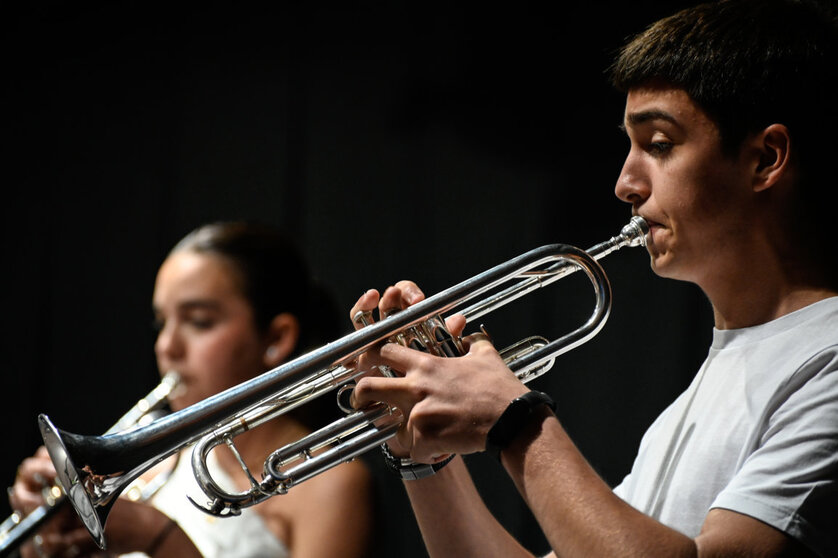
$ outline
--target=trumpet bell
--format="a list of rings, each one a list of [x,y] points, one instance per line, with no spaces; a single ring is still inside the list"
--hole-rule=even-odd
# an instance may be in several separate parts
[[[56,428],[47,416],[43,414],[39,416],[39,426],[43,440],[56,471],[58,481],[87,529],[99,547],[103,549],[105,544],[104,525],[105,519],[113,503],[113,498],[108,502],[100,503],[94,506],[92,499],[81,480],[65,441],[71,439]]]
[[[24,542],[70,500],[59,482],[50,487],[44,504],[23,517],[15,513],[0,525],[0,557],[5,557]],[[129,431],[139,426],[147,425],[166,413],[164,407],[172,391],[180,385],[180,375],[175,371],[168,371],[158,385],[132,407],[109,428],[106,434]],[[65,471],[66,486],[71,486],[70,479],[79,474],[73,465],[73,460],[69,458],[71,451],[62,439],[66,439],[73,446],[80,446],[79,437],[59,431],[43,416],[41,430],[45,438],[50,440],[46,447],[54,449],[56,469]],[[153,493],[145,489],[140,491],[139,498],[144,500]],[[104,520],[107,509],[98,512],[100,527]],[[78,493],[76,488],[75,497],[85,500],[95,507],[90,499]],[[160,484],[155,483],[154,488],[159,488]],[[82,502],[82,508],[88,510]]]

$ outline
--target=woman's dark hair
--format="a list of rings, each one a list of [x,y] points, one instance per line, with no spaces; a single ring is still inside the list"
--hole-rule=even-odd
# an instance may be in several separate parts
[[[187,251],[218,256],[227,261],[236,274],[242,294],[251,305],[257,330],[266,333],[273,318],[282,313],[290,313],[296,317],[300,326],[299,338],[291,358],[336,339],[343,332],[336,303],[330,293],[311,277],[310,271],[299,251],[289,239],[277,230],[266,225],[252,222],[231,221],[210,223],[191,232],[175,245],[171,252]],[[289,414],[312,429],[338,417],[339,412],[334,400],[326,395],[293,411]]]
[[[333,340],[340,330],[336,305],[331,295],[312,278],[309,269],[297,248],[289,239],[277,230],[264,224],[242,221],[212,222],[191,232],[175,245],[171,253],[185,250],[197,253],[210,254],[222,257],[229,262],[237,274],[242,294],[252,306],[256,328],[264,333],[275,316],[286,312],[295,316],[300,324],[300,337],[293,356]]]

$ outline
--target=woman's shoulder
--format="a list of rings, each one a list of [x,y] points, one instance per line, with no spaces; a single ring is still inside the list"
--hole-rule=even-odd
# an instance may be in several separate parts
[[[263,512],[287,515],[289,509],[294,511],[293,515],[298,516],[305,513],[321,515],[323,506],[327,505],[331,508],[347,506],[352,507],[367,506],[371,500],[372,476],[368,467],[359,459],[347,463],[343,463],[299,484],[291,486],[286,494],[281,494],[271,498],[259,505]]]
[[[338,465],[303,483],[290,490],[300,489],[300,493],[305,493],[306,498],[332,500],[341,495],[357,495],[362,491],[368,490],[371,484],[372,478],[370,470],[363,461],[357,459],[352,461]]]

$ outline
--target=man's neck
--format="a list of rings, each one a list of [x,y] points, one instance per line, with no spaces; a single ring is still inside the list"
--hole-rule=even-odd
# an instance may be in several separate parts
[[[746,292],[741,299],[734,304],[720,305],[713,303],[714,317],[714,324],[717,329],[735,329],[757,325],[768,322],[827,298],[838,296],[838,292],[827,288],[810,287],[793,289],[786,293],[769,296],[759,299],[759,295],[750,296]]]
[[[751,234],[737,236],[708,256],[701,266],[696,266],[702,273],[690,278],[703,290],[713,306],[715,327],[719,329],[736,329],[765,323],[824,299],[838,295],[838,288],[829,282],[823,268],[823,262],[819,262],[808,253],[796,248],[792,242],[781,236],[770,226],[761,226],[757,224],[748,228]]]

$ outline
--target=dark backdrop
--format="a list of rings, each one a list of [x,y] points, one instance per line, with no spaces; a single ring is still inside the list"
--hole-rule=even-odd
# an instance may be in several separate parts
[[[614,235],[628,219],[629,209],[612,195],[628,142],[618,130],[624,99],[608,86],[604,70],[624,38],[688,2],[613,2],[562,4],[560,11],[522,3],[493,10],[395,2],[340,9],[288,7],[267,11],[242,3],[207,2],[196,8],[122,1],[74,2],[47,1],[30,8],[5,6],[5,130],[7,139],[3,229],[3,422],[5,429],[0,478],[11,484],[17,463],[39,446],[36,414],[47,412],[60,427],[80,433],[100,433],[156,382],[150,304],[154,276],[168,249],[187,231],[209,220],[245,218],[276,224],[291,232],[314,268],[345,310],[367,288],[383,288],[401,278],[416,278],[430,294],[540,244],[563,242],[585,248]],[[628,471],[643,429],[691,378],[709,343],[710,310],[697,288],[655,278],[642,251],[630,249],[603,260],[615,293],[611,319],[597,339],[559,359],[553,372],[534,383],[557,398],[560,417],[594,467],[613,485]],[[590,290],[570,279],[546,299],[482,319],[501,346],[529,334],[559,335],[564,317],[590,311]],[[375,544],[378,555],[421,556],[425,554],[401,487],[372,454],[369,460],[376,473],[381,527]],[[542,535],[498,465],[480,454],[468,459],[488,503],[511,530],[535,551],[547,550]]]

